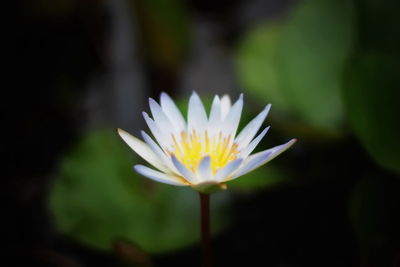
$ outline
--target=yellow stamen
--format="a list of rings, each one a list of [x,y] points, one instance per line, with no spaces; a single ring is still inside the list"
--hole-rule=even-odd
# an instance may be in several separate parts
[[[174,154],[180,162],[182,162],[185,166],[193,171],[196,171],[201,159],[205,156],[210,156],[211,160],[211,168],[213,173],[215,173],[231,161],[237,158],[238,152],[238,146],[235,142],[231,144],[231,136],[225,137],[220,133],[215,135],[210,138],[207,131],[202,135],[193,130],[189,135],[183,130],[180,135],[181,139],[179,143],[176,137],[172,134],[173,147],[170,153]]]

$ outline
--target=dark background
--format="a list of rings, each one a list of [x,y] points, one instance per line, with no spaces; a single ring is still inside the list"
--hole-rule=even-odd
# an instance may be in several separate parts
[[[199,266],[200,250],[198,243],[197,200],[195,192],[154,183],[133,173],[131,166],[138,160],[118,138],[114,128],[120,127],[137,135],[144,126],[140,111],[147,110],[147,97],[158,98],[161,91],[166,91],[184,107],[190,92],[195,89],[207,103],[213,94],[230,94],[234,99],[243,91],[245,95],[243,124],[259,112],[265,104],[272,103],[272,110],[266,122],[272,126],[261,148],[277,145],[295,137],[299,140],[291,149],[253,174],[239,178],[225,191],[212,196],[214,225],[213,248],[215,266],[269,266],[273,267],[320,266],[400,267],[400,81],[400,6],[398,1],[290,0],[179,1],[151,0],[80,1],[76,0],[39,0],[35,1],[16,1],[12,9],[15,14],[6,24],[7,31],[4,67],[7,71],[1,96],[3,173],[3,250],[6,256],[0,259],[0,266],[152,266]]]

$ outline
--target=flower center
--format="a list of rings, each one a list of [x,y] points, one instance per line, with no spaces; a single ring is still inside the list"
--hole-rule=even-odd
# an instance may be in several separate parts
[[[195,172],[202,158],[206,156],[210,156],[211,162],[211,169],[214,174],[228,163],[236,158],[239,152],[237,149],[238,145],[231,140],[231,136],[223,137],[222,133],[216,134],[209,138],[207,130],[202,136],[193,130],[191,134],[188,135],[186,131],[181,131],[180,138],[172,135],[173,145],[172,154],[189,169]]]

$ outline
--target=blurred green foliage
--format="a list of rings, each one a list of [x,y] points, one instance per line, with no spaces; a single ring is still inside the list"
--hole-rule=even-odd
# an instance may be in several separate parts
[[[273,114],[285,115],[286,121],[282,128],[298,133],[297,137],[337,136],[337,132],[344,128],[344,122],[348,122],[356,135],[369,153],[377,162],[386,168],[396,171],[400,171],[400,129],[398,121],[399,106],[396,102],[400,97],[398,73],[400,67],[395,59],[380,51],[394,51],[388,42],[375,40],[376,34],[372,35],[370,44],[366,42],[368,48],[374,47],[376,52],[357,52],[356,47],[356,8],[353,1],[335,0],[322,1],[308,0],[299,2],[286,19],[278,22],[263,24],[250,30],[238,47],[236,59],[237,72],[244,89],[258,102],[272,102],[274,106]],[[385,31],[390,31],[394,27],[382,12],[389,12],[389,18],[391,10],[376,8],[381,17],[374,15],[374,4],[369,2],[361,4],[368,20],[368,30],[376,33],[378,25],[385,25]],[[297,121],[290,119],[295,117]]]
[[[59,178],[54,186],[51,197],[51,207],[60,230],[86,244],[103,249],[110,249],[112,240],[126,239],[138,245],[149,252],[156,253],[173,250],[197,241],[199,237],[198,195],[191,188],[170,186],[158,183],[138,175],[130,167],[138,161],[131,156],[135,153],[125,146],[115,132],[97,131],[89,134],[74,148],[64,160],[61,167]],[[228,219],[224,213],[225,199],[221,196],[213,198],[213,230],[219,231]]]
[[[260,25],[253,29],[247,34],[238,48],[237,55],[237,74],[243,85],[243,89],[251,95],[254,99],[258,98],[273,104],[273,110],[277,109],[277,112],[289,112],[290,108],[286,98],[282,93],[282,87],[278,79],[277,67],[278,59],[277,52],[279,48],[282,27],[277,23],[273,24],[269,23],[268,24]]]
[[[343,109],[340,97],[341,87],[341,75],[347,58],[351,50],[354,37],[354,12],[351,1],[337,0],[322,1],[311,0],[300,2],[285,21],[271,25],[266,24],[251,32],[239,47],[237,59],[238,73],[244,89],[261,100],[273,102],[279,110],[287,111],[294,117],[315,128],[330,131],[337,131],[343,124]]]
[[[400,123],[399,119],[400,111],[400,106],[398,102],[400,98],[400,83],[399,76],[400,64],[395,59],[382,54],[370,53],[360,54],[347,69],[346,74],[345,86],[343,92],[343,96],[344,102],[350,123],[355,133],[371,156],[380,164],[386,168],[400,172]]]
[[[283,31],[280,55],[280,73],[285,95],[296,112],[313,126],[329,129],[334,129],[340,126],[343,120],[343,113],[340,95],[341,77],[345,62],[352,46],[354,30],[354,13],[351,1],[341,0],[331,0],[325,1],[313,0],[302,2],[290,17]]]

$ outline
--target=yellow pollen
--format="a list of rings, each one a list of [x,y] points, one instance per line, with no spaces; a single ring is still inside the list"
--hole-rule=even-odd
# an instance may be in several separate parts
[[[181,162],[188,168],[195,172],[201,159],[206,156],[210,156],[211,160],[211,168],[213,173],[215,173],[231,161],[237,158],[238,153],[239,153],[237,144],[231,142],[231,136],[225,137],[220,133],[211,137],[209,136],[207,131],[202,135],[197,133],[193,130],[189,135],[184,131],[181,132],[179,142],[176,136],[172,135],[173,147],[170,153],[175,155],[177,159]]]

